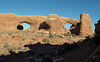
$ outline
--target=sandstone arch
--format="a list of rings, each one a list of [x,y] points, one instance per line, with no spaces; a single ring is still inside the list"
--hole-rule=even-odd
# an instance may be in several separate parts
[[[0,30],[1,28],[0,32],[6,31],[10,31],[10,30],[14,31],[19,30],[15,28],[19,25],[20,25],[25,22],[31,25],[31,27],[27,30],[33,30],[37,31],[43,28],[43,29],[47,29],[50,33],[56,32],[57,33],[65,33],[69,32],[79,35],[83,36],[92,35],[93,33],[92,24],[91,19],[89,15],[90,14],[83,14],[85,13],[81,14],[80,20],[77,20],[69,18],[63,17],[59,17],[58,15],[54,14],[49,15],[48,17],[44,16],[20,16],[12,14],[0,14]],[[71,23],[72,25],[70,29],[68,30],[63,26],[67,23]]]
[[[72,25],[71,23],[67,23],[64,25],[69,31]]]

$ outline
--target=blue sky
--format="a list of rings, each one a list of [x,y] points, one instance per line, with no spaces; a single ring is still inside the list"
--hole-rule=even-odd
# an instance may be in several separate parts
[[[38,15],[45,16],[49,16],[51,14],[56,14],[61,17],[67,17],[72,18],[78,20],[80,19],[80,14],[83,13],[89,14],[91,18],[93,26],[93,30],[95,28],[94,25],[100,18],[100,0],[0,0],[0,13],[13,13],[17,15],[33,15],[37,16]],[[66,27],[68,27],[67,25]]]

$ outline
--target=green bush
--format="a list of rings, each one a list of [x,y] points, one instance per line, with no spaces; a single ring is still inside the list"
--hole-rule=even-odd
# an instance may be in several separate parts
[[[24,41],[25,41],[26,38],[21,39]]]
[[[23,50],[23,48],[19,46],[18,48],[17,46],[17,50]]]
[[[74,37],[77,35],[74,34],[70,34]]]
[[[22,45],[22,43],[19,43],[19,45]]]
[[[37,39],[34,38],[30,38],[35,41]]]
[[[92,35],[88,35],[87,38],[92,38],[93,36]]]
[[[54,38],[54,35],[53,34],[49,34],[49,38]]]
[[[6,41],[3,46],[5,48],[9,47],[10,46]]]
[[[59,35],[58,36],[58,37],[63,38],[63,36]]]
[[[11,49],[12,51],[16,51],[17,47],[16,45],[10,45],[12,46],[8,47],[10,52]]]
[[[29,44],[32,44],[33,42],[34,41],[29,41]]]
[[[12,35],[12,33],[7,34],[10,35]]]
[[[44,41],[42,42],[50,42],[50,40],[46,38],[42,40]]]
[[[71,34],[72,33],[68,32],[63,35],[65,36],[71,36]]]

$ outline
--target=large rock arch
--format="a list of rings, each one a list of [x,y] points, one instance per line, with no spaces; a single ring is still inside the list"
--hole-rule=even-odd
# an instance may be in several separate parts
[[[70,32],[75,34],[84,36],[91,35],[93,34],[92,23],[89,15],[87,14],[83,14],[85,13],[81,14],[80,20],[77,20],[64,17],[59,17],[58,15],[54,14],[49,15],[48,17],[44,16],[20,16],[16,15],[9,13],[11,14],[5,14],[1,13],[3,14],[0,13],[0,30],[1,28],[0,32],[6,31],[10,31],[10,30],[14,31],[19,30],[15,28],[22,23],[24,23],[24,22],[29,24],[32,26],[27,30],[36,30],[34,31],[41,30],[39,28],[45,29],[49,29],[47,30],[51,33],[55,32],[56,33],[65,33]],[[72,25],[70,29],[68,30],[66,29],[64,25],[67,23],[71,23]]]

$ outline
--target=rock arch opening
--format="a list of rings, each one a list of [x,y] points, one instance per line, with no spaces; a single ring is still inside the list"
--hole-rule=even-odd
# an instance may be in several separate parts
[[[23,30],[25,30],[31,27],[32,26],[28,23],[24,22],[23,24],[22,22]]]
[[[70,23],[66,23],[65,26],[68,30],[71,28],[72,24]]]
[[[18,25],[17,28],[19,30],[23,30],[23,26],[22,25]]]
[[[50,26],[44,22],[40,24],[39,30],[43,29],[48,31],[50,28]]]

